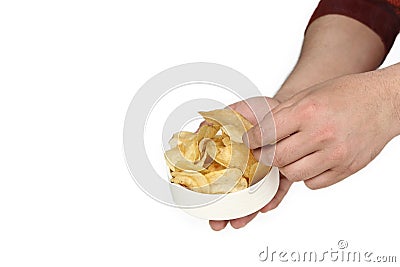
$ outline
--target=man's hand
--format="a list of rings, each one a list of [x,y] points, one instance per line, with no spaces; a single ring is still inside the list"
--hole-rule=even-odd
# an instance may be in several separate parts
[[[258,124],[270,110],[279,105],[278,101],[272,98],[264,97],[255,97],[243,101],[237,102],[229,106],[231,108],[241,114],[254,125]],[[273,199],[265,206],[259,211],[264,213],[273,209],[277,207],[280,203],[288,191],[292,183],[283,176],[281,174],[279,187],[277,192]],[[233,227],[237,229],[243,227],[251,221],[259,213],[257,212],[244,217],[231,220],[230,223]],[[212,229],[217,231],[221,230],[225,228],[229,221],[225,220],[221,221],[211,221],[209,222]],[[259,155],[256,150],[255,156]]]
[[[374,159],[387,143],[399,133],[398,117],[393,100],[397,96],[388,90],[395,74],[386,75],[384,71],[379,71],[346,76],[325,82],[305,90],[275,108],[272,113],[275,122],[276,132],[276,137],[271,130],[270,116],[248,131],[243,138],[251,149],[263,149],[261,161],[271,161],[269,152],[272,148],[271,144],[277,141],[272,165],[280,168],[281,173],[285,175],[289,181],[304,181],[309,188],[314,189],[326,187],[338,182],[361,169]]]

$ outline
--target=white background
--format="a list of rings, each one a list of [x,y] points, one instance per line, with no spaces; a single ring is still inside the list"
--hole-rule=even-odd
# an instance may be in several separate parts
[[[355,175],[330,188],[314,191],[309,190],[301,183],[295,185],[277,210],[259,216],[244,229],[235,230],[230,227],[220,232],[211,231],[207,222],[189,216],[179,210],[162,205],[146,196],[134,183],[125,165],[122,147],[122,134],[125,112],[137,89],[152,76],[169,67],[188,62],[202,61],[219,63],[232,67],[249,77],[265,95],[273,95],[288,74],[297,59],[305,27],[317,1],[99,1],[2,1],[0,5],[0,266],[135,266],[165,264],[176,266],[268,265],[258,261],[258,253],[267,246],[276,250],[331,250],[340,239],[348,240],[351,250],[369,250],[381,255],[397,255],[400,238],[398,209],[400,184],[398,171],[400,139],[393,140],[373,163]],[[390,53],[385,64],[395,63],[400,54],[399,41]]]

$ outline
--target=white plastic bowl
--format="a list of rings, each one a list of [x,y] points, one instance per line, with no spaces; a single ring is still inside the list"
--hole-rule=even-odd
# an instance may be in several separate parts
[[[246,216],[257,211],[267,204],[275,195],[278,189],[279,183],[279,169],[274,166],[266,177],[265,177],[257,183],[243,190],[237,192],[225,194],[204,194],[192,191],[176,184],[171,183],[170,186],[172,197],[176,205],[178,206],[187,213],[198,218],[210,220],[228,220]]]

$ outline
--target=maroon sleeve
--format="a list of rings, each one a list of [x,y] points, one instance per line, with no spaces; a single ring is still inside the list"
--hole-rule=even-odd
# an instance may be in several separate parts
[[[389,52],[400,30],[400,16],[396,14],[395,7],[383,0],[321,0],[318,6],[311,17],[307,27],[316,19],[322,16],[330,14],[337,14],[349,17],[359,21],[367,26],[380,36],[386,48],[386,54]]]

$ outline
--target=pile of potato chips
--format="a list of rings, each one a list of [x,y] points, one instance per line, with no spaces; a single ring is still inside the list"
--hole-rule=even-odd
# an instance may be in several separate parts
[[[222,194],[239,191],[248,187],[262,178],[270,171],[271,166],[266,166],[258,162],[254,157],[251,151],[242,141],[242,135],[253,126],[251,123],[238,113],[230,109],[221,109],[205,112],[199,112],[207,122],[195,133],[184,131],[175,133],[169,142],[171,149],[165,152],[165,158],[172,177],[171,182],[181,185],[191,190],[202,193],[213,194]]]

